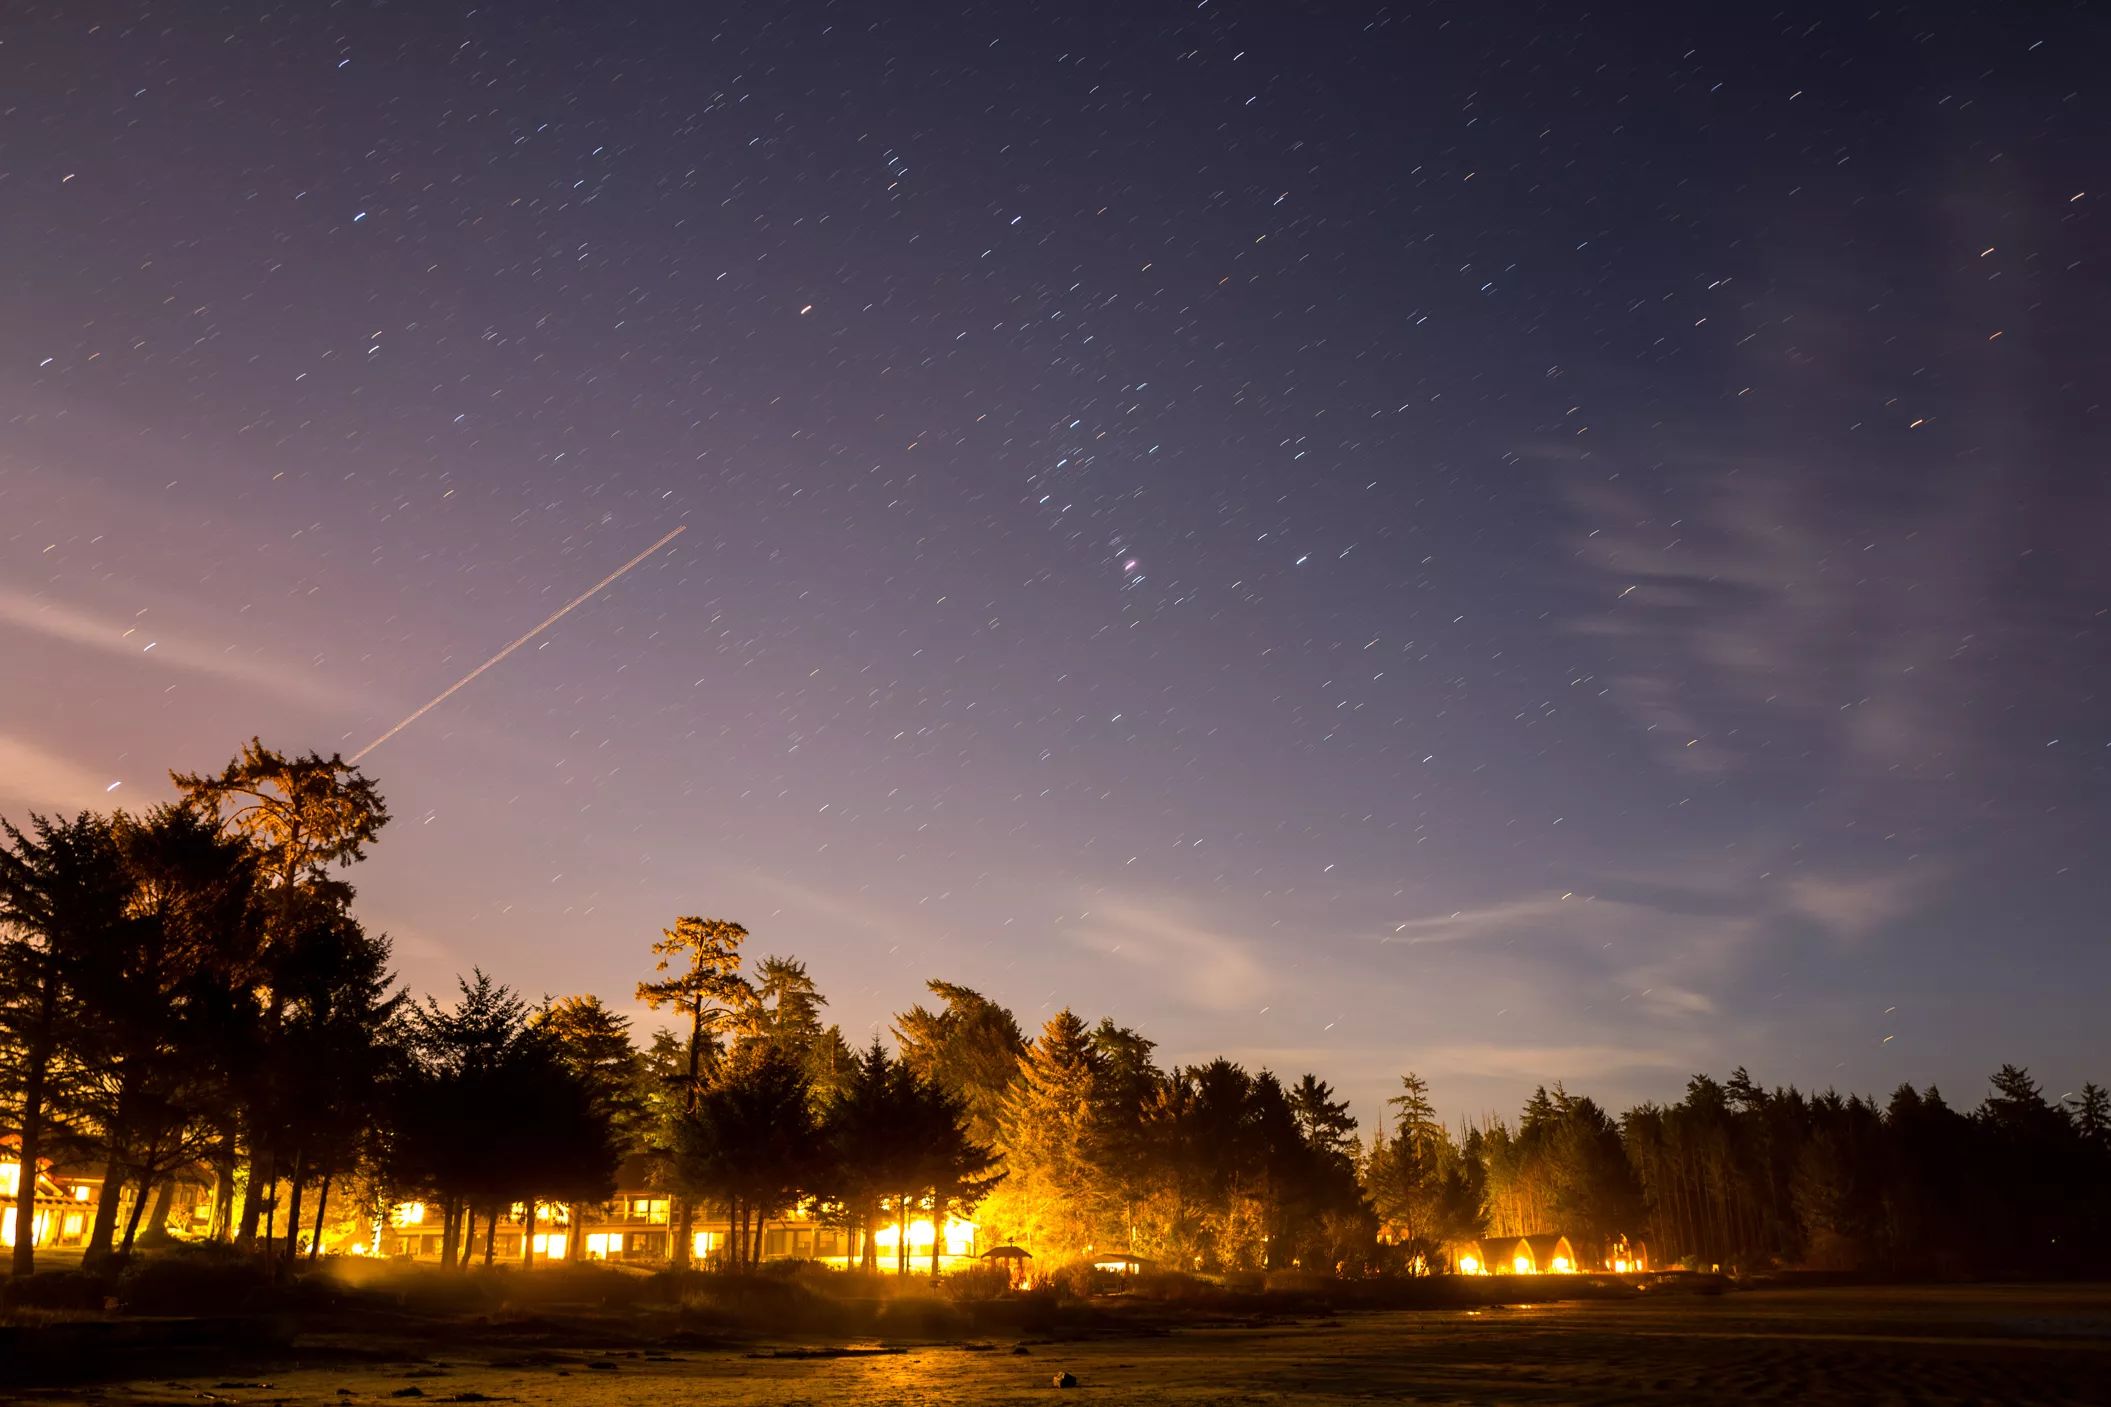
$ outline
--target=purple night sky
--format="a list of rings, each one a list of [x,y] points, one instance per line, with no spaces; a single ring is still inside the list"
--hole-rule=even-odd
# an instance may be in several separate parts
[[[1695,1070],[1882,1092],[1908,1078],[1973,1102],[1995,1063],[2028,1063],[2055,1096],[2105,1072],[2111,793],[2111,473],[2106,473],[2107,23],[2086,7],[1893,10],[1445,5],[143,5],[16,5],[0,42],[0,814],[156,801],[169,767],[215,768],[253,733],[284,749],[355,750],[666,531],[684,535],[369,759],[397,818],[355,881],[417,990],[479,964],[523,991],[627,997],[661,925],[688,911],[745,922],[755,951],[805,957],[854,1043],[943,977],[988,991],[1033,1027],[1061,1004],[1140,1027],[1171,1061],[1215,1055],[1331,1079],[1366,1116],[1404,1068],[1424,1073],[1447,1114],[1511,1111],[1542,1080],[1618,1101],[1676,1093]]]

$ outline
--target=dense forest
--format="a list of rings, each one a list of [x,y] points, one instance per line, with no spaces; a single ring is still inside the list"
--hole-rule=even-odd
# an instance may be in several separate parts
[[[621,1160],[642,1157],[675,1201],[673,1255],[684,1262],[699,1208],[732,1228],[713,1264],[737,1269],[760,1259],[762,1223],[796,1206],[853,1231],[970,1209],[983,1228],[1050,1261],[1121,1250],[1179,1269],[1418,1274],[1447,1269],[1446,1246],[1481,1234],[1564,1233],[1580,1248],[1640,1239],[1657,1266],[1805,1267],[1923,1275],[2079,1273],[2111,1250],[2111,1100],[2093,1083],[2065,1103],[2048,1099],[2024,1070],[2004,1066],[1972,1107],[1903,1085],[1887,1102],[1695,1076],[1677,1102],[1612,1113],[1559,1087],[1537,1091],[1516,1120],[1449,1129],[1414,1073],[1366,1128],[1315,1074],[1290,1081],[1225,1060],[1168,1067],[1141,1033],[1062,1010],[1030,1037],[999,1003],[943,980],[892,1022],[893,1042],[850,1048],[804,964],[787,956],[749,961],[739,923],[682,916],[641,957],[637,999],[667,1021],[641,1043],[624,1017],[590,995],[530,1001],[478,971],[444,1000],[400,991],[386,938],[362,927],[347,878],[390,819],[375,784],[338,757],[288,757],[254,742],[218,774],[174,774],[180,800],[146,811],[0,822],[0,1151],[23,1166],[84,1161],[105,1170],[88,1255],[111,1256],[158,1232],[167,1188],[206,1169],[219,1190],[205,1236],[289,1259],[315,1253],[329,1211],[371,1222],[412,1198],[439,1209],[449,1266],[489,1261],[496,1220],[514,1205],[593,1205],[612,1196]],[[34,1268],[32,1237],[12,1248],[14,1273]],[[909,1270],[909,1237],[898,1236],[895,1270]]]

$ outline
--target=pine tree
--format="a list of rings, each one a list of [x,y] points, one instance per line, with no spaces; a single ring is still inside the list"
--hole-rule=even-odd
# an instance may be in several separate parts
[[[658,958],[655,970],[673,975],[637,984],[636,997],[653,1010],[669,1007],[687,1018],[686,1069],[679,1105],[681,1116],[693,1116],[708,1062],[716,1056],[718,1027],[725,1019],[754,1005],[754,993],[740,974],[740,946],[749,933],[739,923],[684,915],[652,947]],[[675,1268],[687,1268],[692,1256],[694,1210],[686,1197],[677,1197],[670,1260]]]
[[[1099,1112],[1103,1063],[1083,1022],[1067,1008],[1048,1021],[1040,1037],[1021,1060],[1019,1077],[1010,1090],[1001,1116],[1008,1177],[1002,1192],[1007,1225],[1041,1257],[1059,1258],[1083,1252],[1097,1242],[1111,1193],[1099,1163],[1101,1131]]]

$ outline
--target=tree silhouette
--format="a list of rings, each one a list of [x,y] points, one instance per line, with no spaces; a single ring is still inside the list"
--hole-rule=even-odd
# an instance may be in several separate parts
[[[679,1113],[686,1119],[695,1113],[706,1065],[715,1053],[716,1027],[729,1016],[753,1006],[754,992],[740,975],[740,945],[749,934],[739,923],[684,915],[652,947],[658,958],[655,971],[671,975],[638,984],[636,997],[654,1011],[667,1006],[687,1018],[686,1069],[680,1094]],[[692,1256],[693,1209],[687,1197],[677,1197],[671,1257],[676,1268],[686,1268]]]
[[[677,1184],[689,1196],[715,1201],[726,1208],[730,1234],[724,1257],[730,1267],[743,1270],[760,1262],[763,1223],[797,1202],[818,1180],[823,1147],[804,1072],[791,1053],[768,1041],[750,1041],[719,1063],[693,1109],[681,1120],[674,1143]]]
[[[26,1277],[34,1268],[33,1206],[36,1172],[53,1148],[55,1135],[65,1139],[81,1106],[83,1075],[74,1045],[85,1021],[78,981],[82,967],[107,947],[124,920],[127,892],[113,826],[107,818],[84,812],[69,821],[32,815],[28,832],[0,821],[0,1019],[0,1123],[16,1131],[20,1207],[31,1208],[30,1215],[19,1215],[11,1256],[12,1274]]]
[[[356,864],[390,818],[376,784],[338,754],[287,756],[253,738],[219,774],[170,772],[171,779],[190,809],[245,838],[254,850],[266,895],[262,902],[266,948],[282,948],[298,941],[304,908],[317,901],[342,909],[352,901],[352,886],[330,873]],[[283,1101],[270,1086],[278,1065],[269,1053],[281,1015],[279,995],[267,985],[253,1064],[241,1072],[242,1138],[248,1145],[250,1195],[244,1197],[237,1239],[246,1246],[254,1240],[262,1204],[257,1189],[275,1186],[279,1176],[273,1130],[264,1112]]]

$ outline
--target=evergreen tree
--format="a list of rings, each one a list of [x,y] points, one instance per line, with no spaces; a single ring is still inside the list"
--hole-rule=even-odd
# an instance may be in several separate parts
[[[740,973],[740,946],[749,933],[739,923],[684,915],[653,946],[658,972],[671,974],[658,980],[638,983],[636,996],[653,1011],[668,1006],[687,1019],[686,1060],[679,1100],[679,1113],[685,1119],[693,1116],[708,1067],[718,1049],[718,1028],[728,1018],[754,1005],[754,993]],[[670,1261],[677,1269],[689,1265],[693,1247],[693,1209],[686,1197],[676,1197]]]
[[[62,1149],[71,1148],[85,1097],[85,1074],[77,1041],[87,1022],[79,983],[83,965],[108,949],[125,920],[128,890],[111,819],[85,812],[69,821],[31,815],[28,832],[0,821],[0,1021],[0,1126],[15,1132],[21,1207],[32,1207],[37,1169]],[[35,1237],[28,1233],[33,1214],[19,1216],[11,1256],[12,1274],[24,1277],[34,1270]]]
[[[1080,1254],[1096,1243],[1107,1220],[1110,1189],[1099,1165],[1102,1060],[1083,1021],[1066,1008],[1047,1022],[1042,1034],[1019,1063],[1019,1074],[1006,1099],[1000,1127],[1009,1176],[1001,1192],[1004,1224],[1040,1258]]]

